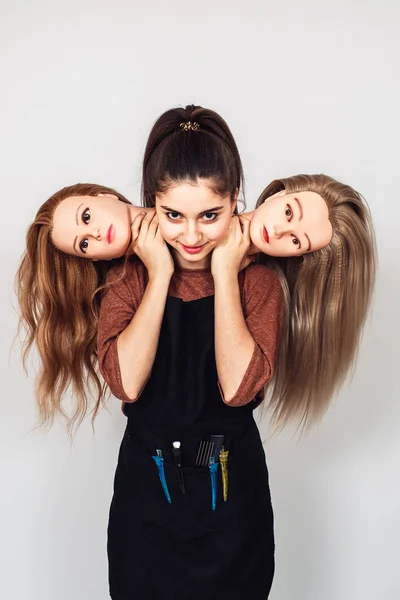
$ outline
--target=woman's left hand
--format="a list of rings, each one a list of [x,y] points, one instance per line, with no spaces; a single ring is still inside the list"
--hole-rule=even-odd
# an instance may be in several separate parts
[[[253,257],[247,257],[247,253],[250,247],[250,221],[246,219],[241,224],[238,216],[234,215],[225,240],[216,246],[212,253],[211,264],[211,271],[214,278],[225,275],[236,276],[244,268],[252,262]]]

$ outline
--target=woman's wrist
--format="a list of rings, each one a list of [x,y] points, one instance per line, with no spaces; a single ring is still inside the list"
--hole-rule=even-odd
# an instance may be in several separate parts
[[[166,270],[160,271],[149,271],[148,273],[149,279],[148,284],[161,290],[166,287],[168,288],[172,277],[173,272],[174,271],[170,272]]]
[[[222,285],[226,287],[230,285],[238,283],[238,269],[231,266],[226,266],[219,269],[212,273],[214,281],[214,286]]]

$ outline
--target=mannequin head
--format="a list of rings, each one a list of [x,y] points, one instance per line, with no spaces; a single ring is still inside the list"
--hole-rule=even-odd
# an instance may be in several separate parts
[[[99,194],[105,194],[114,202],[124,207],[129,203],[122,195],[107,187],[89,184],[78,184],[63,189],[53,195],[41,206],[28,230],[26,238],[26,248],[16,276],[16,290],[20,312],[20,324],[26,331],[23,357],[25,361],[33,343],[37,347],[41,361],[41,367],[36,382],[36,393],[41,421],[51,423],[57,411],[62,414],[61,399],[66,390],[70,387],[78,399],[76,411],[70,417],[70,424],[79,423],[86,412],[88,400],[86,392],[89,385],[97,391],[98,401],[95,409],[96,413],[103,397],[103,384],[96,373],[96,348],[98,299],[95,295],[96,290],[104,282],[106,274],[113,262],[94,262],[76,254],[67,254],[56,247],[52,240],[54,214],[65,199],[83,198],[97,202]]]
[[[348,236],[354,237],[356,228],[365,220],[367,207],[365,201],[359,193],[349,186],[339,182],[326,175],[300,175],[273,181],[264,189],[257,202],[251,225],[251,235],[253,243],[264,253],[273,256],[285,257],[314,253],[318,256],[323,249],[339,247]]]
[[[250,225],[250,234],[253,244],[262,252],[271,256],[297,256],[318,250],[328,245],[332,237],[332,225],[329,218],[329,211],[326,201],[318,192],[306,190],[293,193],[289,193],[285,189],[265,197],[264,201],[259,200]]]
[[[74,256],[90,258],[94,260],[109,260],[127,254],[131,238],[131,212],[132,206],[124,199],[114,193],[106,192],[93,195],[74,193],[63,199],[55,207],[52,219],[51,241],[61,251]],[[78,191],[72,188],[72,192]]]
[[[310,201],[319,203],[323,217],[321,198],[325,202],[332,230],[330,240],[321,248],[302,254],[280,258],[263,254],[260,259],[279,271],[286,296],[285,320],[276,368],[271,404],[276,419],[282,423],[297,414],[304,423],[323,413],[333,395],[339,388],[355,361],[363,327],[371,300],[375,281],[376,263],[376,246],[370,211],[364,198],[352,188],[327,176],[320,175],[301,175],[273,181],[262,193],[256,206],[267,206],[270,199],[281,198],[284,203],[290,198],[299,198],[300,202],[309,194]],[[302,242],[302,220],[298,219],[295,225],[300,227],[297,236]],[[320,232],[326,232],[323,225],[328,222],[323,218]],[[271,248],[275,240],[270,238]],[[289,232],[288,239],[295,233]],[[312,245],[314,240],[309,233]]]

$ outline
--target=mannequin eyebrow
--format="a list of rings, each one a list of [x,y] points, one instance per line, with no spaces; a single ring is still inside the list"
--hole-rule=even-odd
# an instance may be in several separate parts
[[[76,236],[73,243],[73,248],[77,255],[78,254],[79,254],[76,248],[77,236]]]
[[[299,221],[301,221],[303,217],[303,213],[302,206],[298,198],[296,196],[295,198],[294,198],[296,202],[297,202],[300,213]],[[311,250],[311,243],[310,239],[306,233],[304,233],[304,235],[308,242],[308,247],[306,251],[306,252],[310,252]]]
[[[299,221],[302,220],[303,216],[303,212],[301,204],[298,198],[296,197],[294,198],[298,205],[298,206],[300,213]]]
[[[83,205],[83,203],[81,204],[77,207],[76,216],[76,222],[77,226],[79,225],[78,220],[78,214],[80,209]],[[75,240],[76,242],[76,239]]]

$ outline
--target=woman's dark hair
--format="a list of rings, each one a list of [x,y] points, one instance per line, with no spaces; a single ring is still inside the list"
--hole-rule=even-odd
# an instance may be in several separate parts
[[[243,190],[243,169],[236,143],[226,122],[215,111],[192,105],[184,107],[171,109],[162,114],[155,123],[150,133],[144,155],[142,185],[142,202],[145,207],[154,207],[156,194],[165,193],[171,184],[183,182],[195,183],[200,179],[208,179],[212,181],[212,190],[222,196],[230,195],[232,201],[236,196],[237,191]]]

